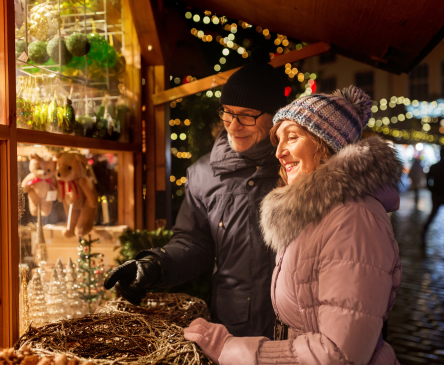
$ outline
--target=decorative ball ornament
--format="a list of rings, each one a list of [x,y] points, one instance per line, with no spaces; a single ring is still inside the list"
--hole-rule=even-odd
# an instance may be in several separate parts
[[[47,52],[50,57],[57,63],[59,63],[59,37],[56,37],[49,41],[47,47]],[[60,42],[61,58],[61,65],[65,65],[71,62],[73,56],[68,50],[66,46],[66,42],[64,38],[61,38]]]
[[[66,66],[71,68],[80,69],[84,69],[85,67],[85,57],[79,57],[73,56],[72,59]]]
[[[72,34],[67,38],[66,45],[69,51],[73,56],[80,57],[85,56],[90,50],[91,46],[86,35],[82,33],[75,32]]]
[[[108,46],[108,54],[106,58],[104,59],[103,63],[106,68],[106,63],[108,67],[108,68],[112,68],[117,62],[117,53],[113,47],[109,45]]]
[[[31,43],[30,43],[28,47],[28,56],[30,60],[36,64],[43,64],[48,61],[50,57],[47,52],[46,50],[47,46],[47,42],[41,41],[35,41]]]
[[[93,60],[90,63],[88,59],[88,78],[92,80],[95,80],[100,79],[106,76],[106,72],[103,68],[98,62]]]
[[[88,53],[88,58],[93,60],[100,61],[104,60],[105,59],[108,52],[108,44],[103,36],[100,35],[96,33],[92,33],[87,35],[87,38],[91,46],[91,47]]]
[[[16,40],[15,43],[15,50],[17,57],[21,55],[26,49],[26,44],[24,40]]]
[[[57,33],[59,26],[60,18],[60,14],[56,11],[54,7],[48,3],[43,3],[32,8],[30,13],[29,26],[29,33],[39,41],[47,41],[51,39]]]

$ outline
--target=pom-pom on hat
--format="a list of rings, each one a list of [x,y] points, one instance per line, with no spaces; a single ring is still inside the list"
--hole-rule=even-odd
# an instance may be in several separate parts
[[[319,94],[311,95],[299,98],[290,104],[280,109],[275,115],[273,121],[275,125],[278,121],[288,120],[294,121],[303,126],[323,140],[336,152],[349,144],[355,143],[360,140],[363,131],[371,115],[372,100],[364,91],[354,85],[350,87],[335,91],[331,94]]]
[[[240,69],[230,76],[223,88],[221,97],[218,102],[221,104],[256,109],[256,110],[273,114],[287,103],[287,99],[285,95],[285,86],[278,72],[269,64],[270,58],[268,51],[262,47],[256,47],[251,54],[251,62]]]

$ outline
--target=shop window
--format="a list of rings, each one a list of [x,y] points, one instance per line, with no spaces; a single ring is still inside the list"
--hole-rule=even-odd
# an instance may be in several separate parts
[[[428,78],[429,72],[427,64],[421,64],[412,71],[409,76],[409,96],[413,101],[414,99],[421,100],[428,100]]]
[[[336,54],[333,52],[328,52],[321,54],[319,57],[319,62],[321,65],[326,64],[332,63],[336,62]]]
[[[82,2],[70,1],[61,3],[59,12],[52,2],[28,2],[22,14],[16,12],[16,41],[15,45],[17,62],[16,84],[17,96],[17,126],[20,128],[124,142],[129,142],[131,138],[130,111],[133,107],[133,92],[128,72],[132,66],[125,59],[124,45],[126,41],[124,29],[125,25],[121,10],[120,2],[94,0],[84,6]],[[23,21],[27,11],[28,22]]]
[[[327,78],[319,78],[318,82],[319,90],[320,93],[332,93],[337,87],[337,81],[336,77],[329,77]]]
[[[364,72],[356,73],[355,76],[355,85],[360,88],[372,98],[373,98],[374,90],[374,75],[372,71],[368,71],[370,72]]]
[[[103,287],[104,273],[116,264],[118,238],[127,227],[135,228],[135,221],[143,218],[135,207],[142,199],[142,189],[135,190],[135,175],[142,170],[140,83],[140,49],[132,20],[128,1],[89,0],[60,2],[60,12],[54,2],[39,1],[27,2],[26,9],[15,8],[16,70],[8,70],[11,75],[16,75],[16,87],[17,129],[13,129],[14,138],[13,147],[17,152],[17,172],[19,220],[18,229],[19,256],[3,259],[19,265],[20,282],[19,301],[19,329],[21,334],[30,325],[38,326],[64,318],[72,318],[93,312],[106,296]]]
[[[118,237],[128,227],[119,224],[118,154],[114,153],[98,153],[94,150],[39,146],[22,144],[17,147],[19,194],[19,205],[21,209],[21,216],[19,221],[20,265],[24,270],[22,280],[27,279],[29,313],[22,311],[20,320],[22,328],[32,320],[38,326],[46,322],[64,318],[71,318],[92,312],[104,297],[103,284],[105,270],[115,264],[114,260],[118,253],[115,248]]]

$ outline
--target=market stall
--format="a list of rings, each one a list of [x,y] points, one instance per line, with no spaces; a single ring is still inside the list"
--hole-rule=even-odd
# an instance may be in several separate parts
[[[1,282],[1,344],[10,345],[31,325],[42,325],[61,319],[77,318],[94,311],[104,298],[103,281],[105,272],[114,264],[117,253],[114,249],[120,235],[127,227],[142,228],[143,213],[142,164],[142,68],[140,47],[128,1],[87,0],[83,1],[22,1],[2,2],[2,20],[5,31],[2,39],[2,81],[2,115],[0,126],[1,184]]]
[[[171,196],[168,186],[171,152],[168,135],[168,105],[182,99],[223,85],[234,69],[186,82],[170,89],[164,72],[170,61],[166,44],[180,44],[178,32],[167,32],[164,22],[167,15],[159,2],[120,0],[54,0],[50,1],[0,0],[0,22],[3,32],[0,41],[0,209],[0,347],[14,347],[19,352],[3,351],[0,361],[20,363],[29,356],[34,364],[46,355],[45,363],[74,364],[94,357],[95,363],[161,361],[182,356],[191,363],[206,363],[207,359],[197,347],[183,339],[183,329],[196,317],[209,318],[205,303],[194,298],[173,295],[148,297],[145,310],[105,297],[103,282],[106,271],[115,264],[117,239],[125,229],[157,229],[159,218],[168,223],[168,214],[160,217],[157,211]],[[283,5],[279,11],[254,1],[246,1],[241,7],[236,1],[208,2],[211,11],[241,19],[239,26],[260,23],[276,32],[284,33],[311,43],[275,56],[270,64],[275,67],[283,67],[297,79],[292,63],[326,52],[330,49],[394,73],[409,72],[443,37],[442,25],[434,20],[442,15],[428,6],[415,19],[414,34],[402,33],[405,20],[416,10],[411,10],[391,24],[387,43],[376,44],[382,37],[374,29],[388,21],[380,17],[375,27],[363,27],[362,32],[349,32],[354,27],[341,18],[338,24],[329,22],[337,13],[326,11],[316,20],[337,31],[331,33],[319,26],[315,33],[302,21],[296,28],[290,18],[294,11],[304,12],[304,22],[314,20],[319,14],[307,5],[298,10]],[[419,24],[433,12],[428,31],[424,33]],[[203,10],[207,3],[189,0],[185,2]],[[144,341],[137,342],[135,332],[143,333]],[[355,6],[353,14],[360,14],[362,7]],[[413,38],[422,40],[412,44],[406,41]],[[119,331],[128,327],[134,330],[130,333]],[[262,8],[256,14],[251,8]],[[106,343],[105,352],[99,347]]]

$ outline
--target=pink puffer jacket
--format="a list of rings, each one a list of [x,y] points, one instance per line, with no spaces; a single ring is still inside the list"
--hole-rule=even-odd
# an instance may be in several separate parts
[[[402,273],[398,247],[387,212],[398,208],[399,198],[394,188],[399,180],[402,168],[394,150],[384,141],[377,137],[372,137],[345,148],[314,172],[299,179],[294,184],[273,190],[264,200],[262,206],[262,224],[265,240],[270,247],[277,251],[276,265],[272,285],[272,299],[275,311],[282,321],[290,326],[289,339],[282,341],[270,341],[263,337],[228,338],[219,358],[220,365],[259,364],[297,364],[312,365],[316,364],[393,365],[398,364],[393,349],[381,339],[382,325],[394,303],[396,291],[400,285]]]

